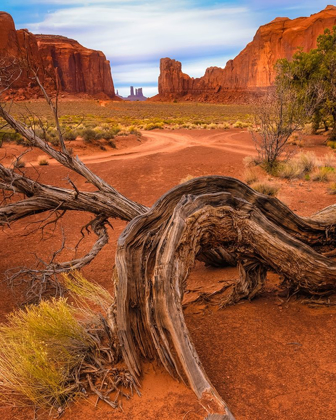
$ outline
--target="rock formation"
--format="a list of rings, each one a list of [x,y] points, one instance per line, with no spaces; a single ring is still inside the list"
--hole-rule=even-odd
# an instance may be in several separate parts
[[[302,17],[292,20],[288,18],[276,18],[271,22],[259,28],[254,38],[235,59],[228,61],[224,69],[217,67],[209,67],[202,78],[193,78],[182,72],[181,63],[169,58],[162,58],[160,64],[160,73],[158,86],[159,94],[151,100],[170,100],[180,98],[184,100],[196,100],[213,102],[222,101],[243,100],[260,94],[274,82],[275,76],[274,66],[277,60],[281,58],[290,59],[298,47],[302,47],[305,52],[316,47],[316,40],[318,35],[322,34],[325,28],[332,28],[336,23],[336,6],[327,6],[324,10],[309,17]]]
[[[57,68],[61,92],[72,94],[83,94],[94,96],[115,98],[114,88],[109,61],[102,52],[85,48],[76,41],[62,36],[52,35],[35,35],[24,29],[16,30],[13,19],[8,13],[0,12],[0,57],[18,61],[22,70],[22,76],[11,87],[7,95],[21,99],[38,97],[40,91],[31,78],[31,73],[27,65],[35,69],[39,69],[39,76],[43,84],[49,88],[54,88],[55,72]]]
[[[143,93],[142,88],[135,89],[135,92],[133,86],[130,86],[130,95],[127,97],[123,97],[119,95],[118,90],[117,92],[117,96],[122,99],[129,101],[144,101],[148,98],[143,95]]]

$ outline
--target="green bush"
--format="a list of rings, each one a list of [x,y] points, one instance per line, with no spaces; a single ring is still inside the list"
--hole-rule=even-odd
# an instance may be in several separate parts
[[[83,138],[84,142],[90,143],[91,142],[95,140],[96,140],[97,136],[97,132],[91,128],[86,128],[82,130],[81,135]]]

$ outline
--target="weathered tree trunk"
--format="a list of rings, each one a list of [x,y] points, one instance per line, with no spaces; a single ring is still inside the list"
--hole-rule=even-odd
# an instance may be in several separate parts
[[[169,191],[145,214],[133,219],[119,238],[116,258],[117,276],[117,327],[124,358],[133,375],[141,375],[141,358],[159,359],[170,374],[188,383],[193,389],[202,405],[210,413],[224,419],[233,419],[226,405],[211,384],[198,357],[185,323],[181,304],[188,275],[198,255],[216,249],[223,249],[225,258],[227,252],[238,261],[240,278],[225,303],[234,303],[244,297],[252,298],[262,289],[268,270],[276,271],[294,289],[318,294],[336,291],[336,263],[317,252],[313,248],[328,247],[333,248],[335,243],[334,212],[333,206],[311,219],[299,218],[278,200],[257,193],[239,181],[224,177],[205,177],[190,181]]]
[[[116,327],[124,359],[133,375],[141,376],[141,358],[160,360],[169,373],[190,385],[208,414],[207,419],[234,420],[232,414],[209,380],[198,357],[186,326],[181,303],[188,275],[197,258],[211,265],[239,265],[239,278],[222,300],[222,306],[235,303],[244,298],[253,298],[262,290],[268,270],[275,271],[292,290],[318,295],[334,292],[336,287],[336,263],[329,258],[335,255],[336,225],[336,206],[331,206],[309,218],[300,218],[278,200],[258,193],[236,179],[225,177],[203,177],[192,180],[173,189],[159,199],[151,209],[128,199],[95,174],[78,159],[71,156],[62,142],[62,151],[57,151],[37,136],[34,131],[13,118],[0,104],[0,116],[32,144],[47,153],[65,167],[81,175],[99,191],[82,193],[70,180],[73,190],[41,184],[0,164],[0,188],[3,192],[4,199],[0,208],[0,227],[31,215],[50,211],[54,213],[75,210],[88,212],[94,215],[91,226],[97,237],[97,242],[86,256],[72,261],[61,263],[52,262],[43,269],[43,275],[67,271],[75,267],[79,268],[93,259],[107,242],[108,238],[105,226],[110,218],[120,218],[130,222],[119,239],[116,257]],[[110,308],[110,329],[114,329],[114,308]],[[11,200],[12,195],[17,195],[17,200]]]

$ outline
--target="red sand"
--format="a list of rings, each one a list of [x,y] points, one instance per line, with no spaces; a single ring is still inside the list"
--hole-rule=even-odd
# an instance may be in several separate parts
[[[212,382],[226,401],[237,420],[336,420],[336,352],[335,327],[336,307],[310,308],[293,299],[286,303],[277,296],[276,276],[270,275],[270,281],[264,294],[252,302],[244,302],[221,311],[214,306],[202,304],[190,304],[185,311],[187,324],[202,362]],[[236,129],[224,131],[186,130],[145,132],[140,143],[134,137],[118,139],[117,150],[109,149],[104,152],[91,147],[82,149],[76,143],[74,149],[92,169],[127,197],[151,206],[160,196],[187,176],[226,175],[244,179],[243,157],[255,153],[248,132]],[[145,364],[142,385],[143,396],[123,402],[124,412],[117,412],[101,402],[94,408],[95,398],[72,405],[63,416],[64,420],[105,419],[146,419],[199,420],[205,415],[192,392],[169,377],[162,368]],[[39,232],[27,237],[26,221],[14,224],[11,229],[0,231],[1,243],[0,273],[11,267],[22,265],[31,266],[35,260],[34,253],[46,258],[60,245],[60,230],[48,231],[44,243]],[[307,216],[335,202],[334,196],[327,194],[327,184],[302,181],[275,181],[281,185],[279,197],[300,215]],[[126,223],[112,220],[114,230],[110,229],[110,242],[91,265],[84,270],[86,276],[99,282],[112,291],[111,277],[116,241]],[[235,269],[207,269],[197,262],[188,282],[188,289],[218,287],[219,281],[236,278]],[[41,174],[39,180],[46,183],[69,187],[65,179],[68,174],[80,189],[87,189],[88,185],[75,174],[51,161],[49,166],[37,167]],[[69,248],[74,247],[80,236],[80,227],[90,216],[77,213],[66,215],[63,225]],[[19,292],[15,296],[3,285],[0,312],[1,319],[23,299]],[[29,410],[0,407],[0,419],[5,420],[31,420],[34,414]],[[315,151],[319,156],[331,151],[321,144],[323,137],[311,137],[305,150]],[[79,254],[87,251],[95,238],[90,236],[80,247]],[[35,163],[42,152],[34,151],[24,158]],[[27,165],[25,170],[33,177],[37,178],[36,170]],[[73,251],[67,248],[63,258],[73,257]],[[16,146],[16,154],[22,149]]]

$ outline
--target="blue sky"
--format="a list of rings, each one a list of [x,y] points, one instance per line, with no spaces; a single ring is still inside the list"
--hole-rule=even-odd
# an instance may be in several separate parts
[[[128,95],[130,85],[143,88],[145,96],[151,96],[157,93],[157,80],[159,73],[159,60],[163,57],[169,57],[181,61],[184,72],[194,77],[202,77],[206,68],[212,66],[224,67],[227,60],[235,57],[252,39],[259,26],[267,23],[279,16],[293,18],[310,15],[323,9],[329,4],[324,1],[299,0],[295,2],[287,0],[254,0],[250,1],[204,0],[57,0],[0,0],[0,9],[9,13],[13,16],[17,29],[26,28],[34,33],[55,34],[74,38],[86,47],[103,51],[110,61],[115,87],[123,95]]]

